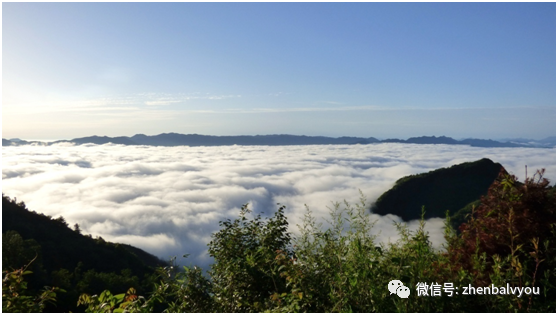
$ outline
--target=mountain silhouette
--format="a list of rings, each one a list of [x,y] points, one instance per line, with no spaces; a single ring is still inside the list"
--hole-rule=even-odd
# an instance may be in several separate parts
[[[42,248],[43,263],[48,270],[63,268],[73,270],[80,261],[85,269],[93,268],[105,272],[130,268],[134,272],[142,275],[146,272],[150,272],[152,268],[167,264],[156,257],[140,249],[128,245],[97,241],[89,236],[83,235],[68,227],[63,218],[54,219],[48,216],[28,210],[24,203],[18,203],[3,195],[2,202],[2,233],[9,231],[16,231],[25,239],[34,239]]]
[[[439,137],[431,136],[432,137],[424,136],[422,137],[414,137],[410,138],[405,141],[406,143],[425,144],[463,144],[458,141],[453,139],[453,138],[443,136]]]
[[[84,144],[88,143],[99,144],[105,144],[109,143],[127,145],[172,146],[199,146],[250,145],[275,146],[296,145],[346,145],[384,143],[436,144],[457,145],[465,145],[477,147],[541,147],[550,148],[555,147],[555,137],[548,137],[542,140],[522,141],[510,141],[502,142],[493,140],[475,139],[456,140],[450,137],[442,136],[438,137],[432,136],[411,137],[406,140],[393,138],[387,139],[381,141],[373,137],[336,137],[293,135],[284,134],[274,135],[263,135],[217,136],[193,134],[165,133],[151,136],[143,134],[137,134],[131,137],[122,136],[118,137],[98,136],[93,136],[48,142],[2,139],[2,146],[35,145],[49,145],[59,143],[67,143]]]
[[[425,219],[436,217],[445,218],[446,210],[450,210],[450,216],[454,214],[487,193],[488,189],[497,177],[502,167],[500,163],[495,163],[489,159],[484,158],[478,161],[464,163],[447,168],[442,168],[426,173],[407,176],[397,180],[394,186],[379,197],[371,209],[373,213],[384,215],[393,214],[400,216],[405,221],[420,219],[422,206],[426,209]]]
[[[32,273],[26,276],[29,292],[36,292],[45,286],[57,286],[65,291],[57,293],[57,304],[48,304],[44,312],[84,312],[83,307],[77,307],[76,302],[80,293],[97,294],[106,289],[116,292],[122,292],[133,286],[139,294],[148,293],[152,288],[146,280],[154,274],[156,267],[169,265],[166,262],[134,246],[108,242],[101,238],[81,234],[78,224],[71,229],[63,217],[55,218],[28,210],[23,202],[18,202],[2,195],[2,271],[16,270],[26,266]]]
[[[99,144],[113,143],[114,144],[135,145],[139,144],[130,139],[129,137],[111,137],[103,136],[101,137],[96,135],[94,136],[73,139],[69,142],[73,142],[77,144],[84,144],[88,143]],[[60,140],[53,143],[66,142],[65,140],[64,140]]]
[[[462,144],[468,144],[472,146],[479,147],[520,147],[523,145],[519,144],[510,142],[500,142],[492,140],[474,139],[466,139],[459,142]]]

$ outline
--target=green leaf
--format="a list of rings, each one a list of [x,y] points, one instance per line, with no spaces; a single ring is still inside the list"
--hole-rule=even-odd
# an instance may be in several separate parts
[[[123,293],[121,294],[119,294],[113,297],[117,300],[119,301],[117,302],[120,302],[125,298],[125,294]]]

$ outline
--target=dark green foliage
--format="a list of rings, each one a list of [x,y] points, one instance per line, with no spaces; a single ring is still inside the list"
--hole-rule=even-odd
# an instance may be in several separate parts
[[[196,313],[207,312],[213,312],[218,308],[213,297],[211,281],[204,277],[200,268],[195,267],[189,268],[185,266],[181,272],[174,263],[169,266],[157,268],[157,278],[154,282],[154,289],[148,298],[137,295],[135,289],[131,288],[124,294],[113,295],[108,289],[97,295],[82,294],[79,298],[78,305],[82,305],[87,306],[86,312],[101,312],[105,313],[112,312],[166,312],[179,313],[192,312]]]
[[[469,217],[472,213],[474,208],[478,207],[481,203],[480,199],[472,202],[468,204],[459,210],[454,213],[451,217],[451,224],[454,230],[458,231],[460,225],[468,221]]]
[[[80,293],[95,293],[107,289],[118,291],[125,290],[132,286],[145,293],[152,287],[148,280],[157,266],[166,264],[151,255],[131,246],[106,242],[100,238],[95,239],[80,234],[75,227],[71,229],[63,217],[53,219],[48,216],[29,211],[24,203],[2,196],[2,223],[3,239],[2,254],[3,260],[2,269],[6,272],[16,270],[34,260],[28,268],[32,273],[27,276],[28,290],[31,295],[38,294],[43,286],[52,285],[65,289],[66,293],[60,293],[57,298],[59,302],[56,306],[48,305],[46,311],[76,311],[75,302]]]
[[[343,208],[340,204],[334,204],[330,212],[332,220],[328,222],[330,228],[323,230],[321,226],[316,223],[309,210],[305,216],[302,226],[299,226],[301,233],[294,241],[295,254],[291,255],[286,252],[282,252],[276,258],[280,264],[281,276],[286,279],[289,291],[284,293],[276,292],[271,297],[275,305],[273,311],[286,312],[370,312],[375,310],[381,298],[373,296],[375,284],[369,280],[380,281],[377,266],[381,258],[382,248],[374,242],[374,236],[368,233],[373,224],[369,220],[369,216],[365,214],[364,199],[362,203],[355,208],[346,203]]]
[[[134,289],[130,289],[126,294],[122,294],[114,295],[108,290],[103,291],[99,296],[95,295],[91,296],[87,294],[84,294],[79,297],[78,304],[87,306],[86,312],[91,313],[116,313],[133,312],[134,300],[138,300]]]
[[[29,295],[28,285],[23,276],[32,274],[33,273],[26,268],[30,265],[27,265],[19,269],[10,271],[6,270],[2,270],[2,312],[17,313],[23,312],[28,313],[34,312],[34,313],[43,311],[47,304],[55,304],[56,300],[56,293],[65,291],[52,287],[44,287],[40,292],[35,295]],[[33,263],[33,259],[30,263]]]
[[[11,230],[16,231],[24,239],[34,239],[41,246],[43,253],[48,253],[49,259],[42,262],[47,270],[53,270],[62,268],[73,270],[80,261],[84,270],[93,269],[102,272],[110,272],[115,270],[130,269],[136,274],[140,274],[153,271],[149,267],[154,267],[152,258],[150,266],[139,260],[137,255],[118,244],[106,242],[101,239],[93,239],[83,235],[70,228],[63,217],[53,219],[48,216],[27,210],[24,203],[17,204],[15,200],[11,200],[3,195],[2,204],[2,233]],[[149,255],[145,252],[144,256]]]
[[[24,240],[17,232],[9,230],[2,234],[2,266],[3,270],[16,270],[27,264],[38,257],[42,247],[33,239]],[[35,262],[35,266],[40,263]]]
[[[263,220],[260,215],[250,220],[247,216],[251,212],[245,204],[240,213],[240,217],[232,222],[228,220],[220,223],[222,229],[213,236],[213,240],[209,244],[209,254],[216,260],[209,273],[212,280],[217,310],[221,312],[234,312],[263,311],[269,308],[269,297],[274,292],[285,292],[286,280],[280,276],[275,258],[278,252],[290,252],[290,243],[291,237],[287,231],[288,223],[284,214],[284,207],[280,207],[273,217],[267,220]]]
[[[475,162],[471,162],[455,165],[449,168],[444,168],[421,174],[403,177],[396,182],[394,187],[380,196],[372,208],[372,212],[383,215],[391,213],[399,216],[406,221],[420,219],[420,209],[424,206],[427,210],[425,218],[440,217],[445,217],[446,211],[450,210],[450,216],[457,212],[468,204],[479,199],[481,195],[485,194],[489,187],[496,178],[502,167],[499,163],[495,163],[486,158]]]
[[[97,272],[93,269],[90,269],[81,275],[76,287],[77,292],[93,294],[104,290],[108,288],[116,292],[121,292],[126,291],[129,287],[139,288],[140,284],[138,276],[132,275],[132,272],[128,269],[123,270],[118,274],[114,272],[109,273],[103,272]]]

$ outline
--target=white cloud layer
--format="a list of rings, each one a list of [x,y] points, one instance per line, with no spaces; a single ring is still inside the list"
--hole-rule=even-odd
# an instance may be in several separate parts
[[[159,147],[110,145],[84,145],[78,146],[58,145],[46,147],[24,146],[2,148],[2,190],[4,194],[24,201],[29,209],[56,217],[63,215],[70,224],[79,223],[83,233],[102,236],[106,240],[134,245],[165,259],[189,253],[191,258],[181,263],[194,263],[206,267],[211,261],[207,254],[207,246],[213,233],[218,230],[218,222],[228,218],[235,219],[242,204],[250,203],[253,210],[270,215],[277,209],[277,203],[285,205],[292,231],[296,232],[307,204],[317,218],[327,219],[332,202],[359,202],[359,188],[368,199],[368,206],[402,176],[424,172],[486,157],[500,163],[523,181],[526,164],[531,176],[536,169],[547,168],[546,176],[554,184],[556,180],[556,151],[552,149],[514,148],[475,148],[466,146],[391,144],[368,145],[284,146]],[[377,220],[373,233],[382,241],[394,241],[399,237],[393,226],[393,220],[400,221],[399,217],[370,214]],[[426,225],[435,246],[443,242],[443,219],[430,219]],[[417,228],[417,222],[411,222],[410,227]]]

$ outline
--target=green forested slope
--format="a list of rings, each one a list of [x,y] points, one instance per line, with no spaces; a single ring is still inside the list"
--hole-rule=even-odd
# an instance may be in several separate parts
[[[420,219],[421,215],[421,209],[424,205],[426,211],[425,218],[444,217],[448,209],[451,216],[470,203],[478,200],[481,196],[486,194],[489,187],[497,177],[502,167],[499,163],[495,163],[489,159],[485,158],[477,161],[464,163],[447,168],[442,168],[426,173],[404,177],[398,180],[392,188],[381,195],[372,207],[372,212],[383,215],[391,213],[400,216],[405,221]]]
[[[102,239],[83,235],[77,229],[70,229],[62,216],[55,219],[48,216],[27,210],[23,202],[18,203],[3,195],[2,202],[2,221],[3,245],[2,266],[3,270],[13,270],[21,268],[34,259],[29,269],[34,272],[30,279],[30,289],[39,289],[46,285],[55,285],[69,291],[61,294],[60,300],[71,299],[74,306],[79,291],[85,291],[92,294],[109,287],[115,290],[125,290],[131,286],[139,290],[144,286],[143,281],[153,274],[155,267],[166,264],[154,256],[132,246],[107,242]],[[55,308],[51,311],[68,311],[73,309],[59,309]]]

